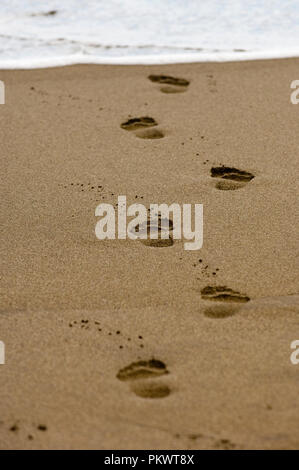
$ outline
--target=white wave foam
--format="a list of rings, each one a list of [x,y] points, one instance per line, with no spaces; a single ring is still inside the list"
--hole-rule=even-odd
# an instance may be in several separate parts
[[[299,10],[297,0],[205,0],[108,0],[47,0],[46,6],[36,0],[0,0],[0,68],[30,68],[47,67],[79,63],[114,64],[145,64],[214,61],[227,61],[299,56]]]

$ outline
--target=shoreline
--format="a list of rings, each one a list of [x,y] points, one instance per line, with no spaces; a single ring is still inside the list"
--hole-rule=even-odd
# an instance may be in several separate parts
[[[0,63],[0,72],[40,70],[56,69],[70,67],[88,66],[90,67],[95,66],[106,67],[104,66],[125,67],[157,67],[199,65],[235,64],[242,63],[253,63],[285,61],[292,61],[299,60],[299,54],[289,56],[267,57],[262,56],[255,58],[248,58],[232,60],[212,60],[185,61],[173,62],[155,62],[155,55],[152,56],[152,62],[146,62],[146,55],[144,61],[145,62],[137,62],[125,63],[110,61],[105,62],[106,58],[99,62],[73,62],[50,65],[33,66],[20,67],[10,66],[2,69]],[[43,62],[38,59],[36,63]],[[61,62],[65,61],[61,58]]]

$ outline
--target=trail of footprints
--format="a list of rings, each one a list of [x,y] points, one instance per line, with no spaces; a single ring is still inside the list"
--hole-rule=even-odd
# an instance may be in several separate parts
[[[153,358],[146,360],[138,360],[119,370],[116,376],[118,380],[128,384],[131,391],[140,398],[162,399],[170,395],[171,389],[165,380],[169,372],[165,363],[158,359]],[[201,290],[201,297],[205,304],[204,315],[211,319],[221,319],[229,317],[237,313],[239,306],[251,300],[248,296],[225,286],[214,286],[208,285]],[[212,166],[210,172],[211,178],[215,179],[215,188],[219,190],[235,190],[243,188],[255,177],[251,172],[224,165]],[[159,123],[153,118],[149,116],[142,116],[129,119],[121,124],[122,129],[132,133],[137,137],[143,139],[162,139],[165,134],[159,127]],[[187,92],[190,82],[183,78],[178,78],[166,75],[158,75],[152,74],[147,77],[153,84],[157,85],[162,93],[171,94]],[[168,238],[163,239],[161,234],[169,228],[169,233],[173,230],[173,220],[166,220],[158,216],[156,223],[152,224],[152,230],[157,232],[159,238],[139,240],[145,245],[151,247],[169,247],[173,245],[173,239],[170,233]],[[96,330],[100,333],[105,331],[98,320],[92,321],[86,319],[70,321],[69,328],[80,328],[80,330]],[[102,185],[77,183],[69,183],[79,192],[90,191],[96,193],[100,198],[105,199],[105,193]],[[132,341],[132,337],[123,335],[120,330],[114,331],[107,329],[107,335],[118,337],[118,346],[121,350]],[[139,233],[149,234],[150,228],[150,217],[138,227]],[[216,447],[225,448],[233,448],[234,444],[226,438],[216,442]],[[209,92],[216,92],[216,82],[213,75],[209,75]],[[203,276],[209,277],[208,266],[203,266],[201,258],[198,262]],[[8,429],[12,432],[20,433],[20,426],[17,421]],[[47,432],[47,425],[40,424],[34,427],[37,432]],[[137,347],[144,348],[143,336],[138,335]],[[197,440],[203,436],[199,435],[188,435],[189,440]],[[28,434],[28,440],[34,440],[34,431]],[[212,271],[212,275],[216,276],[219,268]]]
[[[217,305],[205,308],[205,316],[212,318],[224,318],[232,315],[236,313],[238,309],[235,305],[240,303],[250,301],[249,297],[229,288],[221,286],[208,286],[201,290],[201,299],[217,302]],[[244,187],[256,176],[250,172],[222,164],[217,166],[211,166],[210,173],[211,178],[215,179],[215,188],[219,190],[236,190]],[[152,230],[158,232],[158,237],[155,239],[148,237],[141,241],[144,245],[152,247],[168,247],[173,245],[173,239],[171,233],[173,229],[173,224],[171,220],[166,221],[165,227],[163,227],[163,221],[160,216],[156,224],[151,223],[150,218],[139,227],[139,233],[144,233],[149,234],[151,225],[152,225]],[[132,118],[120,125],[124,130],[135,131],[143,129],[141,133],[136,133],[136,137],[147,138],[160,138],[164,135],[157,129],[151,129],[159,125],[156,120],[147,116],[137,118]],[[184,78],[180,78],[164,75],[156,75],[152,74],[147,77],[152,82],[161,85],[160,90],[165,93],[174,93],[186,91],[190,82]],[[208,270],[208,265],[203,266],[201,258],[198,263],[193,264],[194,268],[201,264],[201,271],[202,277],[210,278],[210,274]],[[209,75],[209,84],[212,88],[216,86],[213,75]],[[169,238],[163,238],[163,234],[169,227]],[[217,276],[218,268],[212,271],[212,276]],[[206,160],[202,163],[206,164],[210,160]],[[150,130],[143,130],[146,128],[151,128]],[[216,90],[210,89],[210,91],[218,91]]]
[[[165,363],[156,359],[151,359],[134,362],[120,370],[116,376],[120,381],[129,383],[131,391],[140,398],[165,398],[172,392],[165,381],[161,381],[161,378],[169,373]],[[205,302],[204,315],[212,319],[221,319],[229,317],[237,313],[240,305],[251,300],[248,296],[225,286],[213,286],[209,285],[201,289],[201,298]],[[211,166],[210,173],[211,178],[215,179],[215,188],[219,190],[236,190],[244,187],[256,176],[248,171],[224,165]],[[152,247],[168,247],[173,245],[173,239],[171,235],[174,223],[170,220],[165,220],[158,216],[154,225],[150,218],[138,227],[138,232],[148,235],[152,229],[158,236],[154,239],[148,237],[141,241],[144,245]],[[136,137],[146,139],[160,139],[164,137],[164,133],[159,129],[157,120],[149,116],[142,116],[129,119],[121,124],[122,129],[134,133]],[[189,81],[185,79],[164,75],[149,75],[148,79],[155,84],[159,85],[160,91],[167,94],[184,92],[188,89]],[[197,263],[193,264],[194,267],[201,266],[201,272],[204,277],[209,277],[208,265],[203,266],[201,258]],[[209,85],[211,93],[217,91],[215,78],[210,74],[209,79]],[[224,448],[231,448],[235,446],[228,440],[218,441],[217,446]],[[168,230],[169,238],[163,238],[163,230]],[[212,276],[217,276],[218,268],[212,271]],[[210,162],[206,160],[204,164]]]
[[[147,116],[143,116],[139,117],[131,118],[121,124],[121,128],[134,133],[136,137],[144,139],[160,139],[164,137],[164,132],[158,128],[157,129],[158,123],[154,118]],[[161,84],[160,91],[164,93],[178,93],[186,91],[188,87],[190,82],[183,78],[178,78],[170,76],[164,75],[155,75],[153,74],[148,76],[148,78],[151,82]]]

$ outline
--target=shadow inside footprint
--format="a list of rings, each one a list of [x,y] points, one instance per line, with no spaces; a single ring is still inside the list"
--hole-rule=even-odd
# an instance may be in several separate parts
[[[219,178],[241,182],[247,182],[251,181],[254,177],[252,173],[234,168],[232,167],[220,166],[218,167],[212,167],[211,170],[211,176],[217,178]]]
[[[167,94],[180,93],[184,92],[186,91],[186,87],[178,86],[162,86],[160,89],[160,91]]]
[[[251,299],[246,295],[238,292],[224,286],[207,286],[201,290],[201,295],[202,299],[214,301],[229,302],[235,302],[244,303],[249,301]]]
[[[120,370],[117,374],[117,378],[122,381],[141,379],[152,377],[157,377],[162,375],[169,374],[165,364],[161,361],[156,359],[152,359],[147,361],[142,360],[137,362],[132,363],[128,366]]]
[[[178,78],[170,76],[164,75],[158,75],[152,74],[147,77],[153,82],[164,84],[186,87],[191,83],[187,80],[182,78]]]
[[[133,383],[130,388],[133,392],[138,396],[142,398],[162,398],[166,397],[170,395],[171,391],[168,385],[166,384],[161,383],[140,381],[141,382]]]
[[[121,124],[121,128],[122,128],[129,131],[147,127],[152,127],[157,125],[158,123],[153,118],[145,116],[146,117],[134,118],[130,119],[127,121]]]
[[[212,307],[207,307],[204,311],[204,315],[208,317],[209,318],[216,318],[221,319],[229,317],[235,315],[239,310],[239,308],[234,305],[225,304],[224,306],[222,303],[220,305],[210,306]]]
[[[219,190],[237,190],[245,186],[246,183],[243,183],[236,181],[221,180],[216,183],[215,188]]]
[[[163,239],[162,238],[154,239],[149,238],[144,240],[140,240],[145,246],[156,247],[160,248],[163,247],[168,247],[173,246],[174,243],[172,238],[170,235],[169,238]]]
[[[147,139],[160,139],[164,137],[164,133],[161,131],[157,129],[149,129],[147,130],[143,130],[135,133],[138,138]]]

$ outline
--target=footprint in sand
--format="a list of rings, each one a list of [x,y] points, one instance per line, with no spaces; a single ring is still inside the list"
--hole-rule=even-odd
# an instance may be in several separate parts
[[[223,165],[221,166],[211,168],[211,178],[217,178],[217,181],[215,187],[220,190],[234,190],[239,189],[243,187],[255,177],[252,173],[232,167],[228,167]]]
[[[247,302],[251,299],[246,295],[238,292],[224,286],[207,286],[201,290],[201,297],[207,300],[231,302]]]
[[[144,239],[139,239],[144,246],[157,247],[159,248],[164,247],[168,247],[174,245],[173,239],[169,232],[173,231],[173,223],[172,219],[162,218],[160,214],[154,217],[152,221],[149,216],[148,219],[136,227],[136,232],[141,235],[142,234],[146,234],[148,238]],[[158,235],[158,239],[150,238],[150,233],[155,233]],[[162,238],[162,234],[166,234],[167,238]]]
[[[130,388],[133,393],[142,398],[162,398],[168,396],[171,392],[169,386],[163,382],[157,382],[152,380],[169,373],[164,362],[156,359],[152,359],[148,360],[142,360],[132,363],[118,372],[116,377],[120,380],[130,382]]]
[[[201,290],[201,297],[205,300],[214,301],[217,305],[206,307],[204,313],[206,317],[213,318],[226,318],[231,316],[238,312],[239,308],[237,304],[249,302],[250,298],[246,294],[242,294],[239,292],[226,287],[227,286],[207,286]]]
[[[143,116],[145,117],[132,118],[121,124],[121,128],[130,131],[137,131],[135,133],[136,137],[144,139],[160,139],[164,137],[164,133],[158,129],[151,129],[158,125],[155,119],[147,116]]]
[[[160,91],[164,93],[178,93],[185,92],[190,82],[187,80],[182,78],[178,78],[170,76],[164,75],[157,75],[153,74],[148,76],[148,79],[154,83],[158,83],[163,85],[164,86],[160,87]]]

